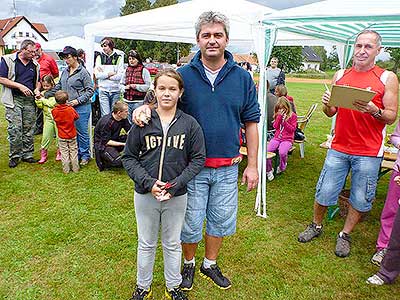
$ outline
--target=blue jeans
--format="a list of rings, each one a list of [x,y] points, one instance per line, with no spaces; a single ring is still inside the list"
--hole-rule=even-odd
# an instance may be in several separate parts
[[[140,106],[143,105],[143,100],[139,100],[136,102],[129,102],[125,101],[128,105],[128,121],[129,121],[131,125],[132,123],[132,114],[135,109]]]
[[[75,125],[77,130],[78,156],[78,158],[88,160],[90,159],[90,150],[89,127],[89,122],[91,111],[91,105],[89,102],[88,104],[80,105],[73,107],[79,115],[79,119],[75,121]]]
[[[121,95],[120,91],[112,92],[105,91],[101,90],[99,90],[99,97],[101,116],[102,116],[106,115],[112,112],[112,108],[115,102],[119,100]]]
[[[326,159],[317,184],[315,197],[317,202],[323,206],[331,206],[337,203],[339,194],[344,186],[348,174],[351,169],[351,186],[349,202],[354,209],[360,212],[366,212],[372,209],[372,202],[374,198],[376,189],[378,176],[382,159],[379,157],[374,157],[350,155],[330,149],[329,148]]]
[[[238,165],[216,168],[205,168],[187,184],[188,202],[184,224],[182,229],[181,238],[182,242],[187,243],[198,243],[202,238],[202,232],[204,219],[206,219],[206,234],[211,236],[222,237],[234,234],[236,230],[236,220],[238,205]]]

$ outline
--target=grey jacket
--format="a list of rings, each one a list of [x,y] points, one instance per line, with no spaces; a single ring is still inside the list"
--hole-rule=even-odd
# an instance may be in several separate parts
[[[69,75],[69,68],[63,70],[59,81],[52,90],[45,93],[45,98],[53,97],[57,91],[62,90],[66,91],[69,97],[69,101],[77,99],[80,105],[90,104],[94,91],[94,85],[89,73],[84,67],[80,64],[76,71],[71,75]]]
[[[7,65],[8,69],[8,79],[14,81],[15,79],[15,63],[18,52],[15,53],[3,56],[3,58]],[[1,101],[5,107],[10,108],[14,108],[14,102],[12,93],[12,89],[9,88],[3,85],[1,93]],[[36,60],[32,60],[36,67],[36,77],[35,86],[39,78],[39,71],[40,67]]]

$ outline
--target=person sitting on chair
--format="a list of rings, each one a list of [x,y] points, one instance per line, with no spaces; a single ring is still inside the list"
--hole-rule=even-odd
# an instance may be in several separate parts
[[[113,112],[102,117],[98,122],[95,128],[94,135],[94,144],[96,160],[96,163],[100,171],[113,167],[122,167],[121,154],[124,148],[128,132],[131,126],[127,118],[128,116],[128,105],[122,101],[117,101],[113,106]]]

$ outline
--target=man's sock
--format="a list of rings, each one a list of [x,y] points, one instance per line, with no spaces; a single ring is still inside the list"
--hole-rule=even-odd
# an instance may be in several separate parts
[[[186,260],[184,257],[184,264],[191,264],[192,263],[194,267],[195,265],[195,257],[194,257],[190,260]]]
[[[209,268],[212,266],[210,265],[214,265],[216,264],[216,260],[210,260],[205,257],[204,258],[203,263],[203,267],[205,268]]]

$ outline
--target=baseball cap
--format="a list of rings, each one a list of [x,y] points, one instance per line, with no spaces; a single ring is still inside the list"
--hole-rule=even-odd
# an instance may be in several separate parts
[[[35,49],[39,49],[42,48],[40,43],[35,43]]]
[[[67,56],[70,55],[77,57],[78,55],[77,50],[74,48],[70,46],[65,46],[67,47],[64,47],[63,51],[59,53],[59,56],[62,58]]]

